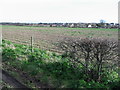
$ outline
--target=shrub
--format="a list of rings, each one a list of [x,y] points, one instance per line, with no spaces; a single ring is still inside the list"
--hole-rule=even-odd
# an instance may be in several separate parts
[[[9,48],[5,48],[4,50],[3,48],[2,55],[2,59],[3,61],[14,60],[17,58],[17,54],[16,54],[14,49]]]
[[[69,60],[74,63],[74,68],[79,62],[84,68],[84,72],[89,78],[88,77],[87,81],[91,81],[92,79],[96,81],[99,81],[100,82],[102,77],[104,77],[101,75],[105,75],[103,73],[105,69],[111,69],[111,70],[115,68],[115,66],[118,67],[115,65],[118,65],[118,42],[115,40],[106,39],[102,38],[87,38],[81,39],[65,38],[63,42],[62,40],[59,45],[60,48],[65,51],[65,55],[64,53],[63,57],[69,57]]]

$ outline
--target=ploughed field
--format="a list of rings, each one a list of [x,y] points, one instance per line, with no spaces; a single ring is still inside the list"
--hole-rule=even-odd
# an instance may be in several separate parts
[[[3,24],[2,29],[2,38],[5,40],[9,40],[16,43],[21,44],[23,44],[30,45],[31,39],[31,35],[33,38],[33,43],[34,47],[37,47],[42,49],[47,50],[58,52],[60,52],[56,46],[57,43],[67,37],[80,38],[87,38],[85,37],[92,38],[94,37],[99,38],[103,38],[116,39],[117,41],[118,37],[118,29],[108,29],[92,28],[75,28],[59,27],[36,27],[30,26],[32,27],[28,26],[4,26]]]

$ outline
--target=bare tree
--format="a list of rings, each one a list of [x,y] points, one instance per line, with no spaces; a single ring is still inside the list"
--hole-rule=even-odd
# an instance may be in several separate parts
[[[101,38],[94,38],[88,39],[90,38],[79,39],[67,38],[65,39],[63,40],[65,41],[61,41],[59,45],[60,48],[65,51],[65,55],[70,58],[68,59],[74,63],[74,66],[75,68],[77,64],[82,64],[81,65],[85,68],[84,69],[86,76],[90,76],[92,80],[93,79],[97,81],[100,81],[102,76],[102,73],[106,68],[111,69],[109,68],[113,69],[113,68],[118,62],[118,42],[114,40],[105,39]],[[76,65],[75,63],[76,63],[77,63]]]

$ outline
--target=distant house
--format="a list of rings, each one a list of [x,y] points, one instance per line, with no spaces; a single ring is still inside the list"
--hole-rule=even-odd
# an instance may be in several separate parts
[[[88,28],[92,28],[92,25],[88,25]]]
[[[63,23],[63,27],[68,27],[70,25],[67,23]]]
[[[97,28],[98,27],[96,23],[88,23],[88,28]]]
[[[120,28],[120,24],[116,23],[115,24],[114,28]]]
[[[114,23],[110,23],[110,28],[114,28]]]
[[[69,27],[74,28],[76,27],[76,24],[75,23],[71,23],[70,25],[69,23]]]

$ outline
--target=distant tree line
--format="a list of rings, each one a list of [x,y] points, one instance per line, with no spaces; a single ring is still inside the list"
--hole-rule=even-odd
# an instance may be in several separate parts
[[[105,23],[105,22],[101,20],[100,23],[19,23],[5,22],[1,22],[0,24],[3,25],[9,25],[22,26],[35,26],[48,27],[64,27],[77,28],[120,28],[120,24],[116,23]]]

